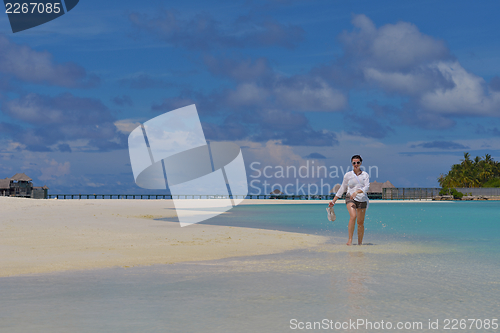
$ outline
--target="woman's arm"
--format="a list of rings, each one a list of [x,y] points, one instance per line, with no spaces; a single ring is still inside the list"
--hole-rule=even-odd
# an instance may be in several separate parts
[[[346,190],[348,183],[347,173],[346,175],[345,173],[341,186],[337,192],[335,196],[331,202],[334,204],[338,199],[342,197],[343,194]]]
[[[338,198],[336,194],[333,199],[329,204],[329,206],[333,206],[339,198],[339,196]]]
[[[369,178],[369,174],[365,172],[366,174],[366,175],[364,179],[364,185],[362,189],[362,193],[363,191],[366,195],[369,189],[370,183]]]

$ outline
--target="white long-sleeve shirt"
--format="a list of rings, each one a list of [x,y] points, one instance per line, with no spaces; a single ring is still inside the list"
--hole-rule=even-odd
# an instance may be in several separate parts
[[[354,172],[355,171],[348,171],[344,176],[342,184],[336,194],[337,197],[341,198],[343,194],[347,188],[347,197],[350,197],[354,192],[358,190],[362,190],[364,192],[356,194],[355,200],[360,202],[364,202],[368,201],[367,192],[369,188],[370,183],[369,179],[369,175],[364,171],[359,175],[357,177],[359,179],[359,183]]]

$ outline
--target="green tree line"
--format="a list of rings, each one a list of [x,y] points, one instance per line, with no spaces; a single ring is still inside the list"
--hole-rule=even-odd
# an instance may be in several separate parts
[[[460,164],[454,164],[446,175],[441,174],[438,178],[439,183],[442,188],[467,187],[500,187],[500,162],[497,162],[492,159],[491,155],[487,154],[483,158],[476,156],[472,161],[470,154],[466,152],[463,159]]]

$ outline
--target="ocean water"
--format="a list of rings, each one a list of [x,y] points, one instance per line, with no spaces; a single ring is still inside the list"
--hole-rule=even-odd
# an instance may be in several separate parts
[[[239,206],[204,223],[303,232],[329,236],[329,242],[315,248],[271,255],[145,267],[104,269],[73,272],[0,278],[0,332],[281,332],[304,331],[405,332],[438,332],[455,331],[500,332],[500,202],[428,202],[416,203],[400,202],[380,203],[372,202],[365,217],[365,245],[346,247],[348,213],[344,205],[336,205],[337,221],[329,222],[326,217],[325,204]]]

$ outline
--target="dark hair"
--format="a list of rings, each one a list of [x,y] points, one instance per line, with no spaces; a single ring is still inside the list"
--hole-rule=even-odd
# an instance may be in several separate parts
[[[362,159],[360,155],[354,155],[353,157],[352,155],[351,161],[352,163],[353,159],[359,159],[361,163],[362,161]]]

